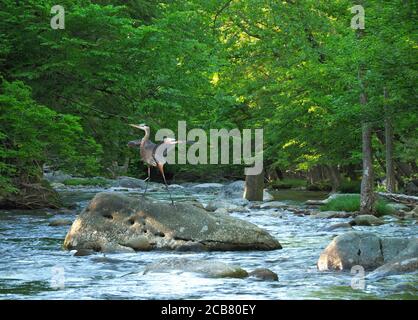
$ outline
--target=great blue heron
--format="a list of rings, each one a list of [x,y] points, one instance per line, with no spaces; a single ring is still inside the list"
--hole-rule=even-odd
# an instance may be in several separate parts
[[[157,167],[162,175],[165,185],[170,197],[172,204],[174,204],[166,179],[164,172],[164,166],[166,162],[166,157],[169,151],[176,147],[175,145],[184,141],[178,141],[172,138],[166,138],[161,142],[157,144],[149,140],[150,134],[150,129],[148,125],[142,124],[136,125],[131,123],[130,126],[143,130],[145,132],[145,136],[141,139],[128,142],[128,147],[139,147],[140,151],[140,157],[143,162],[145,162],[148,167],[148,176],[145,180],[146,182],[146,186],[143,195],[145,195],[147,190],[148,182],[150,181],[151,167]]]

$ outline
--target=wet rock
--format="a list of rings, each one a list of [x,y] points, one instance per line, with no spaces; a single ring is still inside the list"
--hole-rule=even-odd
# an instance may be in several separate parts
[[[319,271],[328,270],[350,270],[352,266],[359,265],[367,270],[372,270],[388,262],[397,261],[418,257],[418,238],[381,238],[372,233],[365,232],[351,231],[335,237],[327,247],[321,254],[317,263]]]
[[[227,198],[242,198],[243,196],[245,185],[245,181],[239,180],[240,181],[235,181],[226,185],[222,187],[221,193],[222,197]]]
[[[139,236],[137,237],[133,237],[127,241],[126,241],[125,245],[137,251],[147,251],[151,249],[152,247],[147,237],[143,236]]]
[[[373,269],[383,264],[383,257],[380,248],[380,238],[375,235],[370,233],[353,232],[349,232],[338,236],[333,240],[321,254],[317,263],[319,271],[328,270],[350,270],[351,267],[355,265],[359,265],[368,270]]]
[[[295,206],[289,205],[287,206],[286,206],[285,210],[292,213],[296,215],[311,215],[313,216],[319,212],[314,210],[305,208],[299,206]]]
[[[151,273],[158,273],[176,271],[189,272],[201,274],[207,277],[216,278],[244,278],[248,276],[248,272],[238,266],[228,264],[218,261],[194,260],[183,258],[179,259],[163,259],[156,263],[147,266],[144,271],[144,274]]]
[[[281,249],[280,243],[265,231],[251,223],[219,213],[214,214],[189,204],[179,202],[173,205],[163,202],[141,197],[132,198],[119,193],[98,193],[75,220],[65,238],[64,245],[65,249],[92,249],[98,251],[113,252],[117,251],[130,252],[137,250],[167,249],[174,250],[187,244],[201,244],[205,250],[266,250]],[[145,237],[149,244],[148,246],[142,237]]]
[[[201,209],[205,209],[204,205],[200,202],[196,200],[189,200],[182,202],[185,204],[189,204]]]
[[[222,184],[218,183],[201,183],[203,184],[198,184],[191,187],[192,190],[196,192],[218,192],[224,187]]]
[[[223,211],[230,212],[247,212],[250,210],[249,209],[242,206],[229,201],[223,201],[219,199],[217,199],[209,202],[205,208],[207,211],[216,212],[225,212]],[[224,209],[225,210],[218,211],[216,211],[220,209]]]
[[[280,208],[284,208],[288,206],[287,204],[279,201],[269,201],[271,202],[264,203],[260,205],[260,209],[265,209]]]
[[[278,281],[278,275],[274,272],[269,269],[265,268],[258,268],[248,274],[250,277],[254,277],[261,280],[272,281]]]
[[[418,258],[412,258],[390,262],[376,269],[371,273],[367,277],[367,279],[371,279],[376,280],[392,275],[394,275],[418,271]]]
[[[334,218],[346,218],[351,216],[353,214],[349,212],[333,211],[323,211],[321,212],[315,213],[313,214],[313,218],[329,219]]]
[[[352,229],[352,225],[349,223],[337,223],[335,224],[334,224],[325,228],[324,231],[332,231],[338,229]]]
[[[401,203],[388,203],[387,206],[390,207],[396,211],[405,210],[403,211],[408,211],[409,207],[408,206]]]
[[[218,208],[214,211],[213,211],[214,213],[219,214],[229,214],[228,210],[224,208]]]
[[[415,255],[418,256],[418,249],[416,245],[418,243],[414,239],[404,238],[381,238],[381,251],[385,262],[392,261],[396,259],[400,259],[404,258],[413,257],[415,249]]]
[[[354,221],[357,226],[373,226],[385,224],[383,223],[385,222],[375,216],[373,215],[359,215],[354,218]]]
[[[113,187],[130,188],[138,189],[139,188],[144,189],[146,184],[147,183],[143,180],[131,177],[121,176],[122,177],[118,177],[118,179],[114,181],[112,185]]]
[[[51,221],[50,220],[49,226],[60,226],[71,225],[72,223],[72,221],[68,219],[55,219]]]

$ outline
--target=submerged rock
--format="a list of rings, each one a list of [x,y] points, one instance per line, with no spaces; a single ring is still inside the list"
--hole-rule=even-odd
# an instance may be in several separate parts
[[[358,265],[362,266],[365,270],[372,270],[386,263],[390,262],[403,260],[418,257],[418,238],[381,238],[372,233],[365,232],[351,231],[335,237],[333,240],[321,254],[317,263],[319,271],[330,270],[350,270],[353,266]]]
[[[271,202],[264,203],[260,205],[260,209],[265,209],[280,208],[284,208],[289,206],[286,203],[278,201],[269,201]]]
[[[405,273],[414,272],[418,271],[418,258],[412,258],[390,262],[376,269],[371,273],[367,275],[367,279],[371,279],[376,280],[383,278],[387,276]]]
[[[217,183],[201,183],[203,184],[198,184],[191,187],[193,191],[198,192],[216,192],[221,190],[224,186],[223,184]]]
[[[331,225],[325,228],[324,231],[332,231],[336,229],[340,229],[344,228],[348,229],[352,229],[352,225],[349,223],[338,223]]]
[[[219,278],[244,278],[248,276],[248,272],[238,266],[228,264],[218,261],[193,260],[184,258],[179,259],[163,259],[157,262],[147,266],[144,271],[144,274],[158,272],[156,273],[176,271],[198,273],[208,277]]]
[[[247,212],[250,210],[242,205],[237,204],[233,203],[235,202],[217,199],[209,202],[205,208],[207,211],[216,212],[224,212],[222,211],[229,212]],[[220,211],[217,211],[221,209],[224,209]],[[244,200],[246,199],[241,199]]]
[[[48,225],[51,226],[60,226],[71,225],[72,223],[72,221],[68,219],[54,219],[53,221],[52,219]]]
[[[330,219],[333,218],[345,218],[353,216],[351,212],[335,211],[323,211],[321,212],[314,212],[312,216],[314,217],[312,218]]]
[[[222,197],[227,198],[242,198],[243,196],[245,185],[245,181],[239,180],[240,181],[235,181],[228,184],[224,186],[221,192]]]
[[[269,269],[265,268],[258,268],[249,273],[249,276],[254,277],[260,280],[274,281],[278,281],[278,275],[274,272]]]
[[[112,186],[114,187],[129,188],[139,188],[144,189],[146,184],[147,183],[143,180],[131,177],[121,176],[113,182]]]
[[[272,250],[281,248],[280,243],[264,230],[251,223],[219,213],[211,213],[190,204],[178,203],[174,205],[145,198],[132,198],[119,193],[99,193],[91,201],[81,214],[77,217],[65,238],[64,245],[65,249],[90,249],[108,252],[117,251],[132,252],[136,250],[166,249],[171,250],[192,250],[196,247],[200,250]]]

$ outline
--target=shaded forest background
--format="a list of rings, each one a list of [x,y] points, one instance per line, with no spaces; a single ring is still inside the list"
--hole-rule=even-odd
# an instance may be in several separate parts
[[[355,191],[362,175],[362,124],[368,124],[371,133],[372,161],[376,179],[387,177],[386,162],[393,163],[391,189],[403,190],[418,178],[418,111],[416,91],[417,67],[417,2],[398,0],[384,1],[344,1],[189,0],[158,1],[132,0],[128,1],[44,0],[13,1],[0,0],[0,197],[5,198],[41,181],[43,165],[79,176],[111,176],[116,164],[130,163],[127,174],[138,177],[145,176],[145,169],[134,152],[125,144],[139,135],[127,123],[148,123],[154,132],[161,128],[177,129],[177,121],[187,121],[188,128],[263,128],[266,177],[274,187],[294,186],[291,178],[302,178],[316,188],[340,189],[348,184]],[[176,180],[214,180],[242,178],[242,166],[176,165],[167,168],[169,178]],[[366,25],[361,35],[350,27],[352,5],[361,4],[365,7]],[[50,27],[51,7],[60,3],[65,9],[65,30],[55,30]]]

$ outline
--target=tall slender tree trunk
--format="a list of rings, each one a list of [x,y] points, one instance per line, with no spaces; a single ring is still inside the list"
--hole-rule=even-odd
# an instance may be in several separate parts
[[[392,120],[388,105],[387,106],[388,93],[386,87],[384,88],[385,110],[385,146],[386,152],[385,150],[386,156],[386,187],[387,191],[392,193],[396,191],[396,183],[394,170],[393,149],[393,131]]]
[[[372,143],[372,126],[366,114],[365,117],[362,121],[362,178],[361,185],[360,208],[360,212],[364,214],[374,214],[374,203],[375,199],[374,192],[374,177],[373,166]],[[364,78],[365,68],[365,64],[360,64],[358,70],[358,80],[361,88],[360,93],[360,103],[362,107],[365,111],[367,104],[367,96],[366,89],[367,85]],[[364,35],[364,30],[358,28],[357,33],[358,41],[360,42]]]
[[[244,198],[250,201],[262,201],[263,199],[264,181],[264,171],[263,171],[258,175],[247,175],[246,178],[245,183]]]
[[[373,161],[372,152],[372,126],[368,121],[364,120],[362,124],[362,155],[363,165],[361,187],[360,212],[364,214],[373,214],[374,196],[374,189],[373,191],[374,183]],[[367,97],[365,92],[360,93],[360,102],[363,106],[367,104]]]

